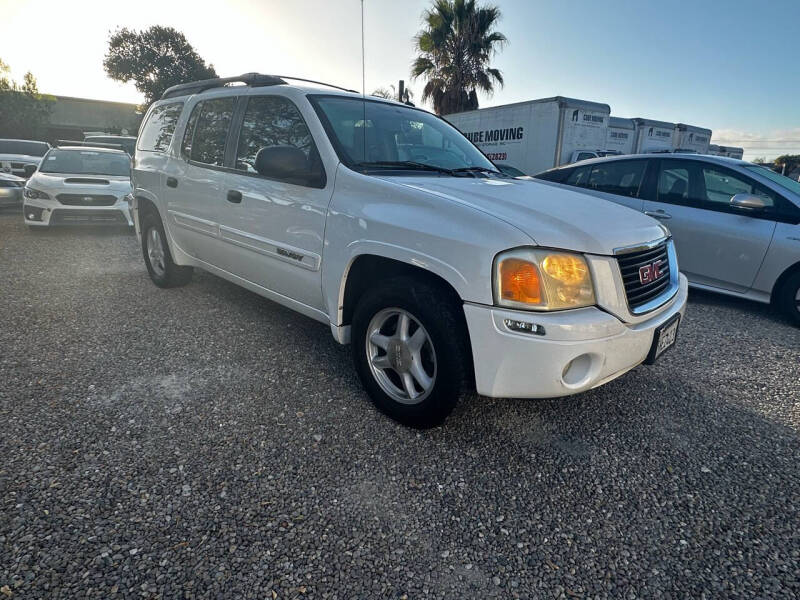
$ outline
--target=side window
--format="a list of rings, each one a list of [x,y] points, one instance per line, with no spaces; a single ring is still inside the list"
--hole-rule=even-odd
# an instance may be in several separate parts
[[[176,123],[181,113],[183,106],[183,102],[178,102],[161,105],[153,109],[139,137],[137,148],[144,151],[148,151],[165,152],[169,147],[175,128]]]
[[[775,207],[773,196],[753,181],[743,176],[733,174],[727,171],[716,169],[709,165],[703,167],[703,179],[705,190],[705,201],[728,205],[733,196],[740,193],[757,195],[763,199],[767,207]]]
[[[255,166],[258,153],[265,149],[271,149],[275,152],[295,152],[301,162],[305,161],[302,171],[294,176],[282,176],[276,175],[271,178],[298,184],[306,184],[316,186],[323,180],[324,176],[320,158],[309,130],[297,107],[289,99],[279,96],[252,96],[248,100],[240,132],[235,164],[237,170],[253,174],[257,173]],[[302,154],[297,153],[298,149]]]
[[[647,162],[643,160],[622,160],[618,161],[594,164],[586,187],[607,193],[630,197],[637,197]]]
[[[660,170],[657,183],[657,201],[680,204],[686,204],[689,198],[689,194],[691,182],[690,175],[690,165],[682,164],[675,161],[663,161]]]
[[[563,183],[565,178],[571,173],[571,169],[552,169],[535,175],[535,178],[553,182]]]
[[[580,152],[576,158],[576,162],[587,160],[592,158],[596,158],[598,156],[594,153],[588,152]]]
[[[223,166],[226,141],[235,105],[235,97],[226,97],[203,101],[195,107],[189,121],[183,143],[183,150],[190,160],[212,166]]]
[[[579,187],[588,187],[589,175],[591,171],[591,166],[586,166],[573,169],[564,182],[567,185]]]

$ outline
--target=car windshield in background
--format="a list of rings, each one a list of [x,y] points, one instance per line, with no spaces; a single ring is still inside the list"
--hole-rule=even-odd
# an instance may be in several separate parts
[[[84,139],[87,144],[110,144],[118,146],[133,156],[135,149],[136,138],[132,137],[97,136],[89,136]]]
[[[433,171],[472,170],[498,172],[496,167],[456,129],[442,119],[424,111],[388,103],[347,97],[317,96],[311,99],[324,123],[342,161],[354,168],[378,168],[422,170],[428,168]]]
[[[787,190],[795,194],[800,195],[800,182],[795,181],[768,168],[756,165],[748,165],[745,168],[768,179]]]
[[[10,154],[27,155],[41,157],[46,153],[49,147],[45,142],[10,140],[0,140],[0,154]]]
[[[111,152],[84,150],[52,149],[42,161],[40,172],[49,173],[118,176],[128,176],[130,172],[130,159],[128,155],[116,152]]]

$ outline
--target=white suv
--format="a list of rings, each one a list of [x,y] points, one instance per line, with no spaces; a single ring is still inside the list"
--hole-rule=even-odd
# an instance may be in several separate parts
[[[658,222],[635,211],[579,193],[502,175],[458,130],[426,111],[345,91],[288,85],[283,78],[251,74],[176,86],[150,107],[139,133],[133,171],[133,213],[147,268],[156,286],[167,287],[188,283],[194,266],[208,271],[329,325],[339,343],[352,343],[355,367],[374,404],[397,420],[420,428],[442,422],[464,390],[474,385],[480,394],[493,397],[556,397],[581,392],[608,382],[645,361],[652,361],[674,343],[687,298],[687,281],[678,271],[674,248],[667,230]]]

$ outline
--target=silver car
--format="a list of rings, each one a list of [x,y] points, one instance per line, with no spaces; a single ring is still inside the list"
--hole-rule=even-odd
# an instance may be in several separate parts
[[[541,173],[536,178],[583,189],[586,193],[627,206],[660,220],[672,232],[681,266],[693,287],[763,302],[772,302],[783,310],[796,324],[800,325],[800,184],[765,167],[733,158],[701,155],[635,155],[591,160]]]
[[[23,198],[23,190],[25,183],[25,179],[8,173],[0,172],[0,208],[8,206],[21,206]]]

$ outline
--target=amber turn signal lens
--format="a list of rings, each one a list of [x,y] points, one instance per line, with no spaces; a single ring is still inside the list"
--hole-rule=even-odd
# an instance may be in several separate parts
[[[542,263],[542,267],[545,273],[550,277],[558,281],[571,286],[577,285],[585,281],[588,275],[588,270],[585,261],[579,257],[567,254],[550,254],[543,259]]]
[[[500,294],[503,299],[511,301],[529,304],[539,304],[542,300],[540,276],[536,266],[528,261],[516,258],[507,258],[499,264],[500,286]]]

